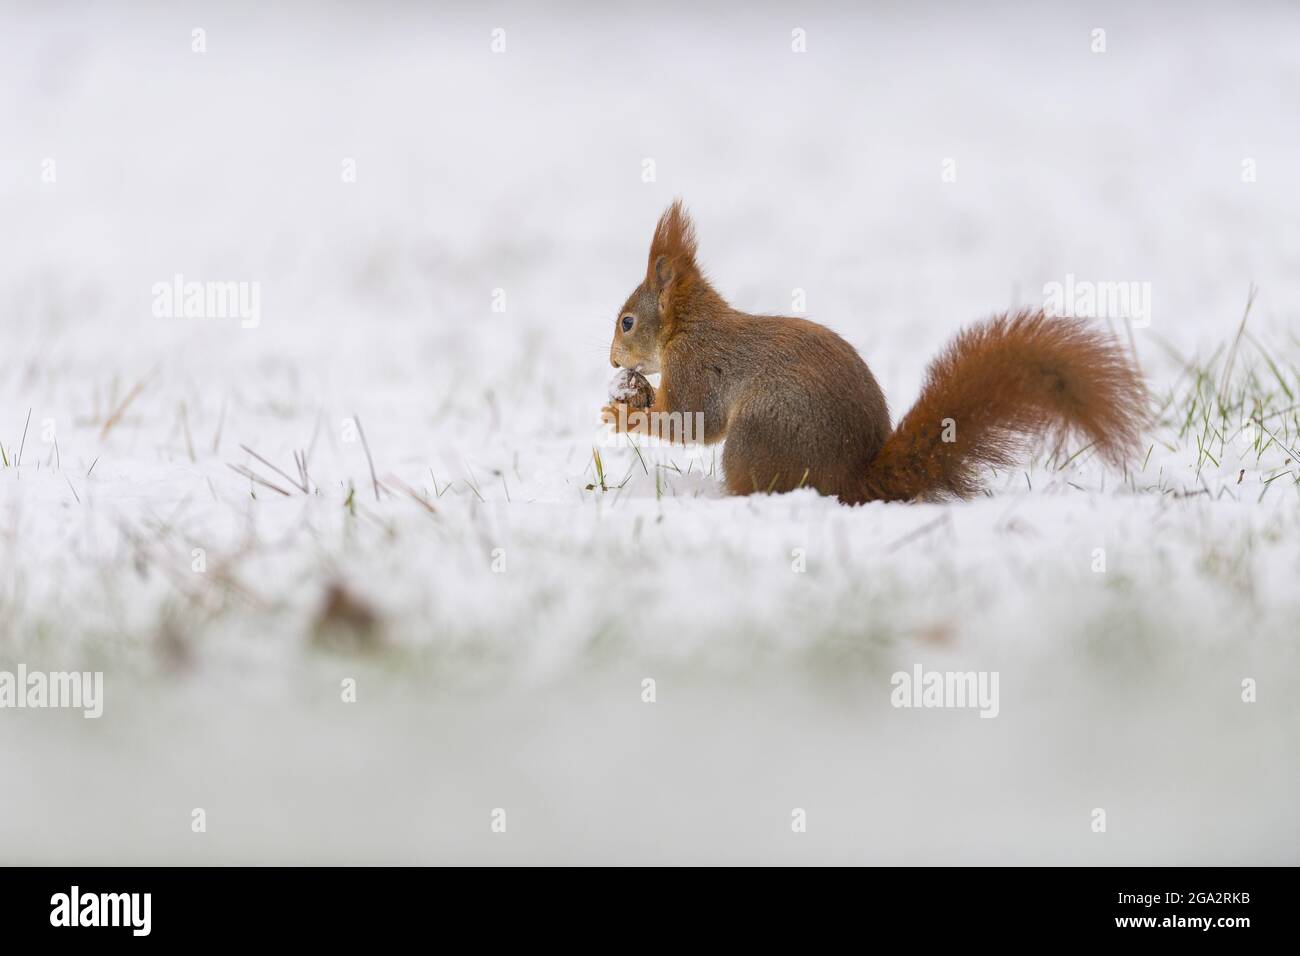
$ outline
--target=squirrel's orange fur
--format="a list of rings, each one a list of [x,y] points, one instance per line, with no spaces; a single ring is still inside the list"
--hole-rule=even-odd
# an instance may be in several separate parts
[[[679,200],[661,216],[652,241],[646,277],[620,311],[611,348],[612,365],[663,375],[649,413],[702,413],[705,443],[725,439],[723,466],[728,490],[736,494],[810,487],[846,502],[970,496],[977,491],[982,466],[1009,467],[1028,440],[1050,433],[1082,435],[1108,462],[1116,463],[1135,450],[1146,411],[1146,394],[1140,375],[1116,342],[1077,319],[1055,318],[1030,310],[999,316],[963,331],[931,365],[919,400],[891,433],[885,398],[857,351],[829,329],[801,318],[750,315],[731,308],[698,269],[694,228]],[[626,407],[606,407],[606,420],[627,423]]]

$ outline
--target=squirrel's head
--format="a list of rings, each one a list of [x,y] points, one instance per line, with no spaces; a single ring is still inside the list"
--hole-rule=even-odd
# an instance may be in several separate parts
[[[680,200],[676,200],[660,218],[651,243],[646,277],[628,298],[617,317],[610,355],[611,365],[653,374],[660,371],[660,350],[673,333],[674,325],[688,294],[701,278],[695,262],[696,243],[693,225]]]

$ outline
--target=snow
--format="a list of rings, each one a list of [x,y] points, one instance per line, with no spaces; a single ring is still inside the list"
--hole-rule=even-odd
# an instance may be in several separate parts
[[[599,426],[616,311],[640,278],[655,217],[678,194],[695,213],[705,269],[738,309],[790,313],[796,298],[862,351],[899,417],[917,393],[927,360],[966,322],[1040,299],[1044,284],[1079,279],[1151,283],[1150,327],[1112,326],[1139,357],[1158,397],[1188,384],[1173,354],[1203,361],[1233,344],[1251,286],[1258,288],[1236,363],[1272,381],[1257,341],[1295,391],[1300,305],[1300,129],[1293,121],[1295,7],[1142,9],[1008,10],[655,6],[620,12],[504,5],[481,11],[160,7],[9,10],[0,37],[0,249],[0,543],[0,668],[104,670],[104,712],[0,710],[0,862],[797,862],[1300,863],[1297,662],[1300,497],[1288,453],[1231,437],[1211,461],[1170,420],[1149,433],[1150,455],[1118,475],[1075,447],[989,479],[993,495],[960,505],[839,505],[809,492],[738,499],[722,494],[719,450],[632,446]],[[890,707],[890,675],[914,669],[999,672],[1000,714]],[[155,315],[153,286],[185,280],[257,284],[261,321]],[[346,592],[352,617],[319,621],[332,584]],[[807,809],[808,832],[791,833],[791,809]],[[807,30],[808,52],[791,52],[791,29]],[[494,807],[508,811],[507,833],[490,832]],[[1088,50],[1097,26],[1107,29],[1107,53]],[[190,831],[193,808],[207,810],[208,832]],[[1091,832],[1092,809],[1107,810],[1107,833]],[[206,29],[207,53],[191,52],[193,28]]]

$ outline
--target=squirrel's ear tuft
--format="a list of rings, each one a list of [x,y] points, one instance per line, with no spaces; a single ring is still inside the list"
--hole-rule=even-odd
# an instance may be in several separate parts
[[[694,226],[681,201],[677,198],[662,215],[657,225],[651,244],[647,275],[647,282],[660,293],[670,292],[672,296],[683,292],[699,273],[695,262],[696,242]]]

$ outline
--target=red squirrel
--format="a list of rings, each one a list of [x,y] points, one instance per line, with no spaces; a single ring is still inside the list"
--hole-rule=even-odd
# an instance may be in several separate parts
[[[1136,449],[1148,406],[1142,377],[1117,342],[1078,319],[1050,317],[1038,309],[1000,315],[962,331],[930,365],[919,399],[892,432],[886,400],[870,370],[852,346],[830,329],[806,319],[742,313],[730,307],[697,266],[694,225],[678,199],[661,216],[651,242],[646,276],[619,311],[610,352],[611,365],[626,370],[622,394],[603,409],[602,418],[617,430],[655,434],[681,441],[683,415],[703,422],[703,434],[692,437],[707,444],[726,439],[721,460],[729,493],[783,492],[806,486],[846,503],[970,497],[978,491],[983,467],[1009,468],[1027,442],[1048,433],[1081,435],[1108,463],[1117,464]],[[660,387],[651,389],[640,373],[661,373]]]

